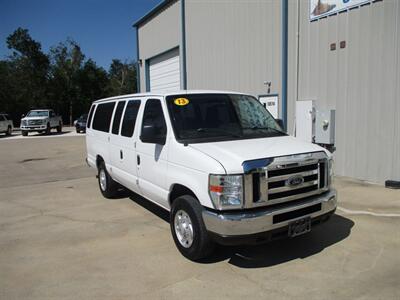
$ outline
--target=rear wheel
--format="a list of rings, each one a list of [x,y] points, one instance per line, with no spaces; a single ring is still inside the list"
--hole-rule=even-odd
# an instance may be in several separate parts
[[[118,189],[118,185],[111,177],[108,173],[104,162],[101,162],[98,168],[98,177],[99,187],[102,194],[105,198],[113,198],[117,193]]]
[[[22,136],[28,136],[28,131],[24,130],[20,131],[22,132]]]
[[[7,136],[11,136],[12,132],[12,130],[11,126],[8,126],[8,128],[6,134]]]
[[[187,258],[194,261],[204,258],[210,255],[214,249],[214,242],[211,240],[203,222],[202,213],[203,208],[193,196],[186,195],[178,198],[173,202],[170,217],[170,226],[172,235],[177,248],[181,253],[183,255]]]
[[[60,121],[59,124],[57,127],[57,132],[60,133],[62,132],[62,124]]]

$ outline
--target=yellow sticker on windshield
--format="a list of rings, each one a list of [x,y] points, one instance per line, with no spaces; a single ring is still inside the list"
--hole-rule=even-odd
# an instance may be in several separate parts
[[[174,100],[175,105],[182,106],[184,106],[188,104],[189,102],[189,100],[185,98],[178,98]]]

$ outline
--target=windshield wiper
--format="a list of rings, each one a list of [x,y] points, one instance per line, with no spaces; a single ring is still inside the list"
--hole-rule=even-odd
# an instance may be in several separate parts
[[[243,136],[240,134],[236,133],[222,129],[218,128],[197,128],[196,131],[199,132],[211,132],[220,133],[234,137],[236,137],[240,138]]]
[[[243,129],[260,130],[269,130],[273,131],[286,135],[286,133],[282,131],[272,127],[264,127],[254,126],[252,127],[244,127]]]

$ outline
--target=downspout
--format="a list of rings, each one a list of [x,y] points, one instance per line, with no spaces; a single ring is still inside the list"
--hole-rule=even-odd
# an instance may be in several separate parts
[[[185,20],[185,0],[180,0],[181,18],[181,41],[179,49],[180,55],[180,81],[181,89],[186,90],[187,88],[187,83],[186,62],[186,41]]]
[[[140,93],[141,88],[140,87],[140,73],[139,52],[139,39],[138,35],[139,35],[138,27],[135,27],[136,31],[136,53],[137,51],[136,60],[136,72],[137,88],[136,92],[139,93]]]
[[[282,117],[281,115],[284,125],[286,131],[288,127],[287,124],[287,91],[288,69],[288,0],[282,0],[282,14],[281,18],[282,22],[281,26],[282,28],[282,42],[281,40],[282,48],[281,72],[282,76],[281,80],[282,88]]]
[[[300,50],[300,0],[297,0],[296,7],[297,22],[296,33],[296,93],[294,101],[295,101],[295,108],[297,104],[297,101],[299,101],[299,80],[300,72],[299,74],[300,60],[299,52]],[[296,123],[295,121],[297,116],[295,114],[294,118],[293,131],[293,136],[296,136]]]

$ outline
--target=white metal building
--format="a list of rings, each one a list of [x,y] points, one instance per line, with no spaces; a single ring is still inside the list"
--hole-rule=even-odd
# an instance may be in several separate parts
[[[388,179],[400,180],[400,0],[250,0],[246,1],[224,0],[165,0],[134,24],[137,30],[139,77],[141,91],[189,89],[215,89],[242,91],[256,96],[268,93],[265,82],[271,82],[270,94],[279,94],[279,114],[287,123],[288,133],[294,132],[296,101],[314,100],[318,107],[336,109],[336,174],[381,183]]]

